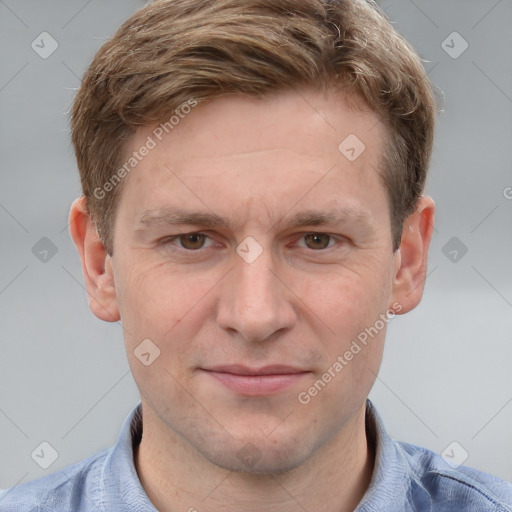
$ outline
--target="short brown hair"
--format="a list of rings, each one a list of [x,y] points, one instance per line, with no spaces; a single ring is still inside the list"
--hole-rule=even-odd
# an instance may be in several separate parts
[[[178,107],[193,99],[198,102],[229,93],[263,96],[274,91],[303,86],[326,87],[360,96],[388,127],[389,135],[381,164],[380,173],[389,198],[393,250],[399,248],[404,220],[414,211],[416,202],[423,191],[432,148],[436,106],[431,86],[418,56],[373,3],[360,0],[155,0],[135,13],[97,53],[84,77],[72,109],[71,130],[83,191],[89,210],[108,251],[112,254],[115,211],[122,185],[110,182],[119,171],[124,145],[138,127],[154,125],[173,115]],[[111,183],[108,194],[99,194],[106,183]]]

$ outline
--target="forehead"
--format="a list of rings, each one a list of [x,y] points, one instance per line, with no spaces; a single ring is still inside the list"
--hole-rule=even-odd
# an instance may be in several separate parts
[[[129,175],[120,201],[139,219],[142,212],[172,206],[192,206],[204,212],[212,209],[214,214],[223,215],[227,212],[269,211],[280,204],[284,209],[293,207],[293,202],[315,210],[321,201],[331,209],[342,206],[355,211],[371,198],[378,203],[383,190],[378,170],[386,131],[378,116],[355,99],[320,91],[303,90],[280,92],[263,98],[229,95],[200,104],[181,116],[171,127],[170,123],[139,129],[126,146],[125,159],[138,152],[150,141],[151,148]]]

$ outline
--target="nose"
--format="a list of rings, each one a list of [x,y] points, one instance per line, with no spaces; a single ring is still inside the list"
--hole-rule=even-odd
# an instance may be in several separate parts
[[[238,256],[235,257],[235,268],[228,274],[227,278],[223,283],[217,311],[217,321],[219,326],[233,334],[237,334],[243,339],[251,342],[263,341],[291,328],[297,320],[297,316],[293,303],[293,295],[276,271],[272,269],[273,262],[269,251],[264,251],[254,262],[248,263]]]

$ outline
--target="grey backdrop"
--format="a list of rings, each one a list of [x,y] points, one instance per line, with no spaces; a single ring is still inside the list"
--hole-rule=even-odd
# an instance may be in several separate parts
[[[382,369],[371,395],[393,436],[449,455],[468,464],[512,481],[512,280],[511,273],[512,251],[512,60],[512,0],[400,0],[380,2],[397,27],[417,48],[434,83],[444,92],[445,112],[440,118],[428,192],[437,203],[437,223],[429,260],[429,275],[423,301],[415,311],[391,321]],[[5,488],[62,468],[113,443],[123,419],[139,399],[126,362],[120,326],[100,322],[89,312],[78,258],[67,231],[67,214],[72,201],[81,192],[68,136],[68,110],[82,73],[99,46],[143,2],[134,0],[0,0],[0,168],[0,302],[2,339],[0,361],[0,488]]]

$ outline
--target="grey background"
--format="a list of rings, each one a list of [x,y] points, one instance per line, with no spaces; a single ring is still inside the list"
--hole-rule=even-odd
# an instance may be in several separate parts
[[[139,399],[127,364],[119,325],[100,322],[88,310],[79,260],[66,228],[70,202],[81,193],[68,135],[68,111],[80,77],[99,46],[143,2],[139,0],[0,0],[0,317],[2,337],[0,361],[0,489],[53,472],[112,444],[126,415]],[[465,463],[512,481],[512,273],[512,199],[512,153],[511,149],[512,123],[512,0],[401,1],[380,2],[397,28],[417,48],[434,83],[443,91],[445,111],[439,121],[435,151],[427,192],[434,197],[437,207],[437,222],[429,260],[429,275],[423,301],[417,309],[390,322],[383,366],[371,395],[394,437],[425,446],[440,453],[455,440],[470,454]],[[51,444],[60,455],[49,469],[41,469],[30,456],[43,440]],[[44,30],[60,45],[53,54],[44,60],[30,46]],[[441,44],[455,30],[470,44],[463,54],[453,59]],[[446,41],[452,54],[463,48],[457,36]],[[47,261],[40,261],[45,247]],[[462,243],[468,250],[462,258]]]

